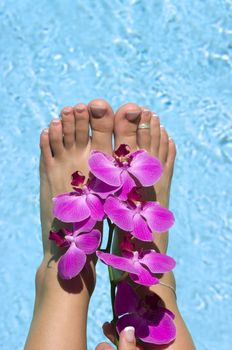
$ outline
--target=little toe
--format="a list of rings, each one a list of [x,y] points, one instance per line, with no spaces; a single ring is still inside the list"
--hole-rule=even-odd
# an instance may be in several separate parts
[[[48,163],[52,161],[52,153],[49,140],[49,129],[47,128],[43,130],[42,131],[40,135],[40,142],[41,154],[43,159],[45,163],[46,164],[50,164]]]
[[[75,125],[74,112],[72,107],[66,107],[62,109],[61,113],[63,130],[64,140],[64,145],[66,149],[68,149],[72,148],[75,142]]]
[[[115,148],[118,148],[122,144],[127,144],[134,152],[138,148],[137,139],[137,129],[141,118],[141,114],[142,110],[139,106],[133,103],[127,103],[119,108],[115,115],[114,129],[115,141]]]
[[[176,155],[176,146],[174,141],[170,136],[169,138],[169,146],[168,155],[166,163],[168,169],[170,170],[171,174],[172,174],[174,166],[175,159]]]
[[[114,121],[114,115],[113,111],[111,107],[105,100],[99,99],[95,99],[89,103],[88,108],[90,116],[90,122],[92,133],[92,149],[102,150],[112,154],[112,136]]]
[[[150,130],[151,126],[150,124],[151,120],[151,115],[152,115],[150,110],[146,108],[142,108],[142,110],[140,122],[138,126],[137,133],[137,143],[140,149],[144,149],[148,151],[150,150],[151,144],[151,134]]]
[[[152,113],[151,126],[151,149],[154,156],[157,157],[159,156],[159,150],[161,133],[160,122],[160,120],[157,114],[156,113]]]
[[[52,152],[52,153],[54,157],[58,157],[61,156],[64,150],[63,139],[63,134],[61,120],[57,118],[56,118],[52,120],[49,127],[49,139]]]
[[[90,137],[89,136],[89,114],[88,109],[86,105],[82,103],[80,103],[74,106],[75,123],[75,127],[76,143],[77,148],[83,149],[86,148],[89,142]]]
[[[163,165],[164,165],[167,159],[168,155],[169,145],[169,141],[168,134],[164,127],[162,125],[160,128],[161,135],[160,136],[159,154],[159,158]]]

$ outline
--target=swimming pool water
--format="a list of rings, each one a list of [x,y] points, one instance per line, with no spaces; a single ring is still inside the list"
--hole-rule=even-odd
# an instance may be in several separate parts
[[[38,142],[40,130],[48,125],[50,119],[58,115],[62,106],[88,101],[96,97],[103,97],[116,108],[121,104],[131,101],[147,106],[161,115],[161,120],[176,142],[178,153],[172,191],[171,207],[176,217],[175,227],[171,230],[169,252],[177,261],[176,272],[179,306],[195,341],[198,350],[227,350],[231,348],[229,334],[232,325],[231,239],[232,213],[231,207],[232,117],[232,0],[183,1],[175,0],[140,0],[65,1],[57,0],[33,2],[26,0],[0,0],[0,92],[1,100],[0,151],[1,207],[0,213],[1,235],[0,274],[1,282],[0,350],[23,349],[32,314],[34,293],[34,274],[42,255],[40,235],[39,208],[39,180],[38,173],[39,151]],[[106,267],[99,263],[97,287],[91,302],[88,335],[90,350],[94,349],[96,344],[105,339],[100,329],[103,322],[111,319]]]

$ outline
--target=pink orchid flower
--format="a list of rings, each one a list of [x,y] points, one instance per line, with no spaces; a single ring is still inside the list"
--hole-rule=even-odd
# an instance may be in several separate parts
[[[126,236],[120,246],[121,250],[122,256],[118,256],[100,251],[97,251],[96,253],[100,260],[116,269],[123,271],[128,272],[131,279],[135,282],[141,285],[150,286],[159,283],[159,279],[154,275],[156,274],[169,272],[174,268],[176,264],[174,259],[169,256],[165,254],[158,253],[154,250],[147,250],[133,251],[134,247],[130,239]]]
[[[105,212],[112,222],[114,222],[117,226],[126,231],[131,233],[134,236],[140,240],[145,241],[153,241],[152,231],[160,232],[164,232],[168,230],[174,223],[174,217],[171,211],[165,208],[161,207],[158,202],[147,201],[141,202],[143,201],[138,200],[138,193],[132,189],[128,196],[128,200],[123,202],[120,199],[113,196],[109,196],[106,200],[104,206]]]
[[[145,150],[141,150],[131,153],[130,154],[129,146],[122,144],[114,153],[114,157],[99,151],[92,151],[89,160],[89,166],[92,173],[99,179],[108,185],[118,187],[119,192],[118,195],[122,199],[126,199],[126,195],[130,192],[132,188],[136,186],[135,179],[143,186],[151,186],[159,179],[162,173],[162,166],[160,161],[154,157],[150,156]]]
[[[65,254],[60,257],[58,264],[58,270],[59,276],[63,279],[71,279],[75,277],[80,273],[84,266],[86,262],[86,255],[93,254],[97,249],[100,243],[101,238],[101,234],[99,230],[93,230],[90,232],[86,232],[81,234],[75,230],[75,225],[74,226],[74,230],[70,231],[66,229],[64,229],[58,232],[50,231],[49,239],[54,241],[58,247],[68,247],[68,248]]]
[[[125,282],[120,282],[117,287],[117,292],[114,306],[116,315],[120,317],[116,323],[116,327],[118,334],[127,326],[133,326],[135,329],[135,336],[146,343],[157,344],[168,344],[176,338],[176,329],[173,321],[174,315],[171,311],[161,306],[162,301],[156,294],[148,295],[142,299],[138,296],[130,285]]]
[[[72,174],[72,184],[74,191],[58,195],[53,200],[54,203],[53,208],[53,213],[55,217],[64,222],[72,223],[77,222],[81,222],[84,230],[86,224],[90,229],[94,226],[97,221],[102,221],[103,217],[104,217],[103,202],[94,189],[95,179],[90,180],[84,185],[85,177],[86,176],[82,176],[78,171]],[[98,185],[98,189],[100,193],[101,186]]]

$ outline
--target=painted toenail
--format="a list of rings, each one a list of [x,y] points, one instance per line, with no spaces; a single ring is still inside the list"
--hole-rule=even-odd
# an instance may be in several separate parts
[[[139,111],[137,110],[131,110],[126,112],[126,116],[129,121],[134,121],[141,113],[140,109]]]
[[[84,104],[80,104],[75,106],[76,111],[80,113],[84,111],[85,109],[85,105]]]
[[[105,107],[97,105],[91,105],[90,108],[92,113],[94,117],[100,118],[104,116],[107,110]]]
[[[45,134],[49,133],[49,129],[48,128],[44,128],[42,131],[42,133],[46,133]]]
[[[58,118],[56,118],[52,120],[52,123],[56,124],[60,123],[60,119]]]
[[[65,114],[68,114],[72,112],[72,108],[70,107],[66,108],[65,108],[61,111]]]

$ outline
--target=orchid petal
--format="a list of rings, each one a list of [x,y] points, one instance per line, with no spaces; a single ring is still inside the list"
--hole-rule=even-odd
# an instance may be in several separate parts
[[[99,179],[104,182],[108,184],[116,187],[121,185],[120,177],[121,171],[121,169],[115,166],[114,163],[114,158],[101,152],[97,151],[93,151],[90,156],[88,164],[92,173],[93,174]]]
[[[71,175],[72,177],[71,185],[74,186],[78,187],[79,186],[83,184],[85,179],[85,176],[80,174],[82,173],[78,171],[77,171],[75,172]]]
[[[113,267],[116,269],[127,272],[136,273],[137,271],[133,264],[132,259],[130,259],[123,257],[114,255],[109,253],[105,253],[100,251],[96,251],[98,252],[96,253],[100,260],[104,262],[104,263]]]
[[[139,298],[130,285],[126,282],[119,282],[117,286],[117,292],[116,294],[114,307],[116,315],[119,316],[129,312],[136,312],[137,308],[139,304]]]
[[[64,279],[71,279],[78,275],[83,268],[85,264],[86,260],[86,256],[82,250],[76,247],[75,243],[73,242],[67,251],[60,259],[58,265],[59,276]]]
[[[84,195],[80,196],[76,196],[75,194],[66,193],[56,196],[53,200],[54,204],[53,209],[53,213],[55,217],[64,222],[76,222],[81,221],[89,217],[91,213],[86,202],[86,196]]]
[[[116,328],[119,335],[123,329],[130,326],[135,328],[135,337],[138,337],[137,333],[137,329],[140,329],[141,325],[142,322],[143,324],[143,320],[140,317],[135,314],[137,313],[132,313],[134,314],[127,314],[118,319],[116,323]]]
[[[69,243],[65,240],[64,235],[64,233],[59,231],[59,232],[54,231],[50,231],[48,239],[51,240],[55,241],[56,245],[59,247],[69,246]]]
[[[125,204],[120,201],[120,200],[114,197],[111,196],[107,198],[104,206],[105,212],[107,215],[117,226],[126,231],[131,231],[133,228],[133,211],[127,208]]]
[[[91,191],[92,192],[98,195],[103,199],[107,198],[110,194],[114,194],[118,189],[118,186],[113,186],[106,183],[102,181],[95,177],[89,181],[89,188]]]
[[[96,195],[92,194],[88,194],[86,197],[86,200],[89,208],[91,212],[91,216],[92,218],[97,220],[100,221],[103,219],[104,215],[104,209],[103,205],[101,201]]]
[[[152,273],[165,273],[170,271],[174,268],[176,264],[175,260],[171,257],[165,254],[158,253],[153,250],[147,250],[143,251],[143,257],[138,261],[142,264],[146,265]]]
[[[168,230],[173,225],[175,220],[172,212],[167,209],[162,207],[156,202],[147,202],[144,206],[143,210],[141,214],[146,220],[151,230],[158,232],[164,232]]]
[[[138,212],[133,218],[134,229],[133,230],[132,234],[137,238],[140,240],[145,241],[151,241],[153,240],[153,236],[151,231],[148,225],[141,215]]]
[[[122,185],[118,193],[117,197],[121,200],[127,200],[127,196],[128,194],[132,189],[132,188],[136,186],[135,182],[132,178],[128,173],[127,170],[123,170],[121,173],[121,181]]]
[[[123,155],[123,157],[129,154],[130,152],[130,148],[129,146],[125,144],[121,144],[114,153],[117,157],[122,157]]]
[[[154,317],[151,321],[149,318],[149,321],[145,319],[136,330],[136,334],[138,338],[147,343],[157,344],[167,344],[174,340],[176,336],[176,329],[172,318],[169,314],[165,308],[157,307],[154,313]]]
[[[154,185],[162,175],[162,165],[160,161],[156,158],[152,156],[150,156],[146,151],[140,150],[142,151],[135,152],[130,155],[133,157],[130,166],[128,169],[128,173],[129,172],[136,177],[143,186],[149,186]]]
[[[96,220],[91,217],[88,218],[84,220],[79,222],[75,222],[73,225],[74,234],[76,235],[81,232],[87,232],[91,231],[95,224],[96,224]]]
[[[82,250],[85,254],[90,254],[94,253],[97,249],[100,243],[101,238],[101,234],[99,230],[93,230],[90,232],[84,233],[77,236],[76,236],[75,240],[76,246]]]
[[[130,274],[130,278],[136,283],[141,284],[139,285],[151,286],[159,283],[159,279],[154,276],[150,271],[145,268],[144,268],[139,262],[134,264],[136,268],[136,274]]]

